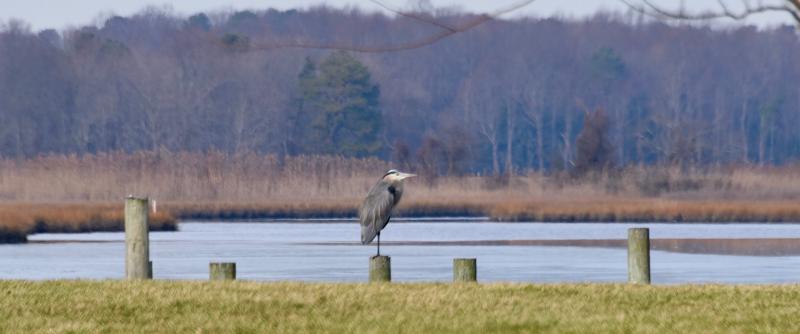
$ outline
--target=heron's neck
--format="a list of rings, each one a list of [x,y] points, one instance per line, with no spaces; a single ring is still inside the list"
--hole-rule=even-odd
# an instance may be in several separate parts
[[[401,192],[402,192],[403,188],[403,182],[400,180],[393,180],[389,182],[389,186],[395,189],[396,191]]]

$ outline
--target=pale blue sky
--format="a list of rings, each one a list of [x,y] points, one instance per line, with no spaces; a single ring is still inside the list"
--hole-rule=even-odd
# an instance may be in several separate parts
[[[36,30],[51,28],[59,29],[98,22],[112,14],[123,15],[130,15],[148,6],[170,7],[178,14],[187,15],[198,12],[230,9],[234,10],[276,8],[280,9],[301,8],[323,3],[332,6],[354,5],[369,10],[382,10],[369,0],[229,0],[6,0],[0,0],[0,22],[15,18],[25,20]],[[626,7],[618,0],[538,0],[514,15],[518,15],[582,17],[603,10],[625,11]],[[436,7],[459,5],[463,10],[482,12],[491,11],[520,0],[430,0]],[[683,1],[687,7],[700,9],[715,5],[717,0],[654,0],[667,6],[679,6]],[[781,23],[792,23],[791,19],[786,14],[769,14],[753,18],[750,22],[763,26]],[[403,7],[409,4],[410,0],[381,0],[395,7]],[[733,5],[741,2],[738,0],[729,0]]]

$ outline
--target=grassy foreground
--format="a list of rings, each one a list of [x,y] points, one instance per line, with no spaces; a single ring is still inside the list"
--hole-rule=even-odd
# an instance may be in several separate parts
[[[799,332],[800,326],[795,317],[800,311],[800,285],[741,286],[635,286],[621,285],[433,284],[388,284],[384,285],[229,282],[189,282],[57,281],[43,282],[1,281],[0,289],[0,332],[16,333],[49,332],[83,332],[234,333],[331,332],[336,333],[449,332],[453,333],[518,332],[620,333],[635,332],[711,333],[716,332]]]

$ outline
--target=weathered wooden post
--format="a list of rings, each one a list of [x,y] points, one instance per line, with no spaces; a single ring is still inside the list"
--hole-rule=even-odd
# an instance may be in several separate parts
[[[391,262],[389,256],[374,256],[370,258],[369,271],[369,282],[391,282]]]
[[[634,284],[650,284],[651,280],[650,271],[650,249],[649,228],[630,228],[628,231],[628,282]]]
[[[209,267],[210,273],[210,280],[236,280],[236,263],[216,263],[212,262]]]
[[[149,207],[147,198],[138,198],[130,196],[125,200],[124,219],[125,231],[126,253],[126,279],[148,279],[151,272],[149,262],[149,248],[148,217]]]
[[[453,260],[453,282],[477,282],[477,273],[476,258],[457,258]]]

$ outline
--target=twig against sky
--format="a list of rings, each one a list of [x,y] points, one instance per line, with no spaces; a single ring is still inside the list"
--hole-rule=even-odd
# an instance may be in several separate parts
[[[335,43],[323,44],[312,42],[297,41],[270,43],[255,43],[249,46],[248,50],[265,50],[291,48],[317,49],[349,51],[364,53],[382,53],[409,50],[421,48],[435,43],[456,34],[465,32],[505,14],[518,10],[532,3],[537,0],[524,0],[516,2],[510,5],[496,10],[492,12],[481,14],[461,24],[453,25],[442,22],[433,17],[428,17],[419,14],[400,11],[393,8],[377,0],[372,0],[372,2],[391,12],[396,14],[433,25],[442,29],[442,31],[414,41],[391,45],[364,46],[350,45],[343,45]]]
[[[678,9],[669,9],[657,4],[652,0],[639,0],[640,4],[636,4],[630,0],[619,0],[635,11],[646,15],[658,18],[671,18],[685,20],[704,20],[726,18],[737,20],[742,20],[752,15],[756,14],[772,12],[784,12],[790,14],[800,25],[800,0],[782,0],[783,4],[764,4],[763,1],[759,1],[754,5],[750,0],[741,0],[741,9],[732,9],[727,0],[717,0],[719,7],[717,10],[709,10],[694,12],[690,12],[682,7]]]
[[[379,0],[370,0],[375,4],[395,14],[406,17],[423,22],[436,26],[448,31],[457,32],[456,28],[437,20],[433,16],[429,17],[412,12],[406,12],[393,8]]]

